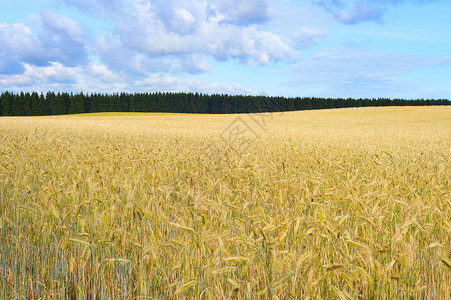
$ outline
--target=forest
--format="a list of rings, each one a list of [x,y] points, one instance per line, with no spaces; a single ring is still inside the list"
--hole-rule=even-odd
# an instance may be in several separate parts
[[[416,106],[451,105],[451,101],[447,99],[395,99],[383,98],[371,99],[298,97],[294,98],[280,97],[216,94],[159,92],[149,93],[115,93],[109,94],[93,93],[89,94],[79,93],[64,93],[46,92],[48,93],[26,92],[14,93],[6,91],[1,93],[0,100],[0,116],[36,116],[107,112],[158,112],[181,113],[224,114],[268,112],[357,107],[396,106]]]

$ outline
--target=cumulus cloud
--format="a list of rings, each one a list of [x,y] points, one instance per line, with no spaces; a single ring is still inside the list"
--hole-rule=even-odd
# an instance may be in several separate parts
[[[183,69],[192,74],[197,74],[201,73],[208,72],[211,70],[211,65],[205,60],[203,56],[193,54],[195,55],[189,55],[181,60]]]
[[[0,74],[0,86],[8,86],[8,90],[19,90],[24,87],[28,86],[35,89],[47,86],[51,89],[50,87],[61,86],[69,86],[76,83],[78,79],[77,71],[74,68],[66,67],[59,63],[52,63],[48,66],[38,66],[25,63],[23,72],[12,75],[8,75]]]
[[[24,86],[50,86],[55,83],[75,87],[80,85],[104,87],[113,90],[126,90],[130,88],[145,88],[146,84],[169,89],[169,85],[183,89],[187,88],[212,91],[216,89],[230,93],[234,91],[245,92],[246,90],[237,86],[217,86],[213,84],[193,81],[174,81],[174,76],[181,73],[198,74],[212,71],[211,60],[226,61],[232,59],[249,66],[259,66],[281,61],[295,61],[299,56],[298,52],[277,34],[263,29],[264,23],[272,19],[272,11],[268,0],[116,0],[56,0],[78,9],[82,12],[92,14],[113,24],[114,30],[101,36],[87,36],[78,23],[66,16],[44,11],[29,18],[33,21],[33,25],[0,23],[0,74],[3,86],[14,85],[20,83]],[[315,42],[314,34],[304,33],[304,38]]]
[[[37,66],[48,66],[55,62],[70,67],[74,67],[88,64],[90,55],[97,57],[112,70],[118,72],[126,72],[133,76],[146,76],[151,72],[173,73],[184,72],[194,74],[210,71],[209,56],[221,61],[234,59],[251,66],[263,65],[280,61],[293,60],[298,57],[297,51],[289,46],[276,34],[259,29],[255,24],[267,21],[271,16],[271,10],[267,0],[226,1],[222,0],[135,0],[129,1],[111,0],[60,0],[67,4],[78,8],[84,12],[94,13],[108,19],[115,24],[115,31],[102,37],[93,38],[87,49],[87,39],[77,22],[65,16],[43,11],[36,19],[36,29],[20,23],[0,25],[0,43],[5,46],[0,49],[0,73],[19,73],[24,71],[24,63]]]
[[[249,65],[261,65],[284,60],[292,60],[298,57],[298,53],[287,45],[280,37],[272,33],[258,29],[254,24],[266,20],[270,17],[270,9],[266,0],[229,1],[174,0],[128,1],[128,10],[123,3],[120,17],[113,14],[109,16],[116,24],[115,34],[97,40],[94,50],[98,51],[99,57],[113,69],[128,64],[132,70],[138,70],[140,63],[148,62],[157,57],[161,59],[162,63],[156,65],[164,65],[165,61],[177,61],[176,65],[184,67],[184,71],[192,73],[210,70],[205,57],[211,56],[221,61],[233,58]],[[97,0],[92,5],[101,13],[107,11],[101,1]],[[72,0],[65,1],[86,8],[88,4]],[[178,67],[169,67],[159,66],[163,69],[178,70]],[[120,3],[116,1],[114,5],[116,11]],[[141,61],[136,63],[136,58],[142,57]]]
[[[124,71],[128,71],[132,73],[137,74],[143,73],[138,64],[136,56],[136,52],[123,46],[121,41],[117,38],[111,35],[108,35],[103,37],[96,39],[92,46],[91,50],[98,55],[101,60],[109,66],[112,70],[121,72]]]
[[[117,72],[125,72],[133,76],[146,76],[150,73],[171,73],[173,74],[186,72],[192,74],[196,74],[210,71],[211,67],[203,55],[192,54],[182,55],[165,55],[161,56],[157,54],[148,53],[148,55],[144,55],[139,52],[130,49],[123,45],[121,40],[113,36],[109,36],[98,38],[95,42],[93,49],[99,56],[103,62],[107,64],[109,68]]]
[[[72,67],[66,67],[58,63],[54,63],[45,67],[26,64],[24,66],[25,71],[20,74],[0,74],[0,87],[7,87],[8,90],[13,92],[28,91],[46,92],[47,91],[68,91],[93,93],[136,92],[154,92],[158,91],[173,92],[191,92],[241,94],[254,94],[254,91],[244,88],[237,84],[218,84],[200,80],[186,79],[181,79],[173,76],[151,73],[138,77],[111,70],[105,65],[90,64],[74,68]]]
[[[20,73],[24,71],[24,63],[39,66],[48,66],[55,62],[68,66],[75,66],[88,63],[88,53],[85,46],[83,33],[76,22],[65,16],[57,15],[47,12],[42,12],[38,19],[39,23],[38,33],[35,35],[30,27],[20,23],[12,24],[0,23],[0,43],[2,46],[0,50],[0,72],[5,73]]]
[[[73,87],[74,90],[82,90],[88,92],[103,92],[107,93],[116,92],[153,92],[157,91],[176,92],[190,92],[194,91],[206,93],[248,94],[252,94],[254,92],[237,84],[220,84],[212,83],[200,80],[184,79],[180,79],[174,76],[165,75],[152,73],[138,78],[133,78],[113,72],[104,66],[96,65],[91,65],[86,67],[82,74],[84,78]]]
[[[40,16],[41,20],[41,30],[39,30],[38,38],[46,54],[48,61],[52,61],[59,62],[67,66],[75,66],[88,63],[88,53],[84,41],[84,33],[80,28],[78,23],[63,15],[58,15],[48,12],[43,11]]]
[[[146,10],[148,14],[159,21],[167,31],[176,33],[182,35],[191,34],[196,32],[200,25],[206,18],[206,4],[203,2],[195,0],[156,0],[149,2],[141,3],[138,7],[139,10]]]
[[[0,57],[3,66],[2,73],[13,73],[22,72],[24,69],[23,62],[38,62],[43,55],[43,52],[38,38],[32,34],[31,28],[19,23],[13,24],[0,23],[0,43],[2,46],[0,49]]]

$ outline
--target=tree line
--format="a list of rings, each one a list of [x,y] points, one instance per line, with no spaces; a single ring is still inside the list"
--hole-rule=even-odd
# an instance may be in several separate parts
[[[333,98],[299,97],[294,98],[217,94],[187,93],[164,93],[160,92],[148,93],[121,93],[105,94],[93,93],[89,94],[79,93],[59,93],[49,92],[45,93],[27,92],[14,93],[8,92],[2,92],[0,98],[0,116],[37,116],[105,112],[159,112],[220,114],[269,112],[356,107],[385,106],[414,106],[451,105],[451,101],[447,99],[417,99],[413,100],[380,98],[375,99]]]

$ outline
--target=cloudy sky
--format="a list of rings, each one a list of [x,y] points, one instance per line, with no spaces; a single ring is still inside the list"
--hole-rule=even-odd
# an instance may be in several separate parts
[[[262,94],[288,96],[357,97],[451,98],[451,1],[445,0],[181,0],[0,0],[0,91],[131,92],[170,91],[240,94]]]

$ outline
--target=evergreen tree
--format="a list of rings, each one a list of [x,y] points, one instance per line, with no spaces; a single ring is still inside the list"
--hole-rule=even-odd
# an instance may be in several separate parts
[[[81,93],[82,94],[71,95],[70,108],[69,114],[77,114],[84,113],[84,103],[83,94]]]
[[[22,92],[18,95],[13,95],[13,99],[12,103],[11,110],[13,116],[21,116],[25,115],[25,96],[23,92]]]
[[[56,96],[54,92],[47,92],[45,99],[45,103],[44,107],[45,111],[45,115],[54,115],[57,110],[56,107]]]
[[[40,96],[39,97],[39,114],[40,116],[45,115],[46,96],[41,92]]]
[[[87,101],[89,104],[89,108],[88,112],[93,113],[98,112],[97,103],[96,95],[95,94],[91,94],[89,97],[89,101]]]
[[[4,116],[9,116],[11,115],[10,108],[11,104],[10,101],[11,95],[7,90],[6,92],[1,94],[0,103],[1,111],[1,115]]]
[[[32,97],[31,99],[31,94],[27,92],[27,93],[24,94],[24,98],[23,102],[24,106],[24,115],[27,116],[31,116],[31,103]]]
[[[34,91],[31,95],[30,106],[30,115],[34,116],[38,116],[39,114],[39,95],[35,92]]]
[[[68,114],[70,109],[71,102],[73,102],[73,96],[72,92],[71,94],[66,93],[62,93],[62,104],[61,102],[62,107],[61,112],[62,110],[62,114]]]
[[[413,100],[380,98],[376,99],[330,98],[295,98],[250,96],[219,94],[208,95],[195,93],[163,93],[159,92],[149,93],[94,94],[86,95],[82,93],[78,94],[58,93],[48,92],[47,94],[27,93],[22,92],[18,94],[3,92],[0,96],[0,115],[44,115],[72,113],[117,111],[152,112],[211,113],[219,114],[232,113],[247,113],[295,110],[320,109],[347,107],[392,106],[402,106],[451,105],[451,101],[447,99],[417,99]]]
[[[136,97],[134,95],[130,95],[130,97],[125,98],[125,95],[123,98],[125,102],[129,102],[129,111],[132,112],[136,112],[138,109],[138,105]]]

